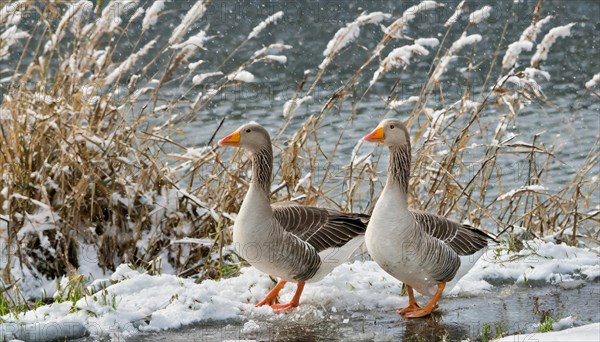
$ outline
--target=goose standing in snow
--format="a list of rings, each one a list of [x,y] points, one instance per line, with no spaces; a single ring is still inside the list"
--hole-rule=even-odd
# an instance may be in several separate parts
[[[479,252],[493,239],[484,232],[471,226],[457,223],[440,216],[410,209],[407,202],[411,155],[410,136],[407,128],[400,120],[388,119],[382,121],[372,132],[364,137],[365,141],[382,143],[390,149],[387,182],[373,210],[365,237],[367,249],[374,260],[389,274],[406,284],[409,297],[409,306],[398,310],[405,318],[427,316],[437,307],[437,303],[448,282],[460,279],[474,263],[472,254]],[[415,302],[413,289],[422,294],[434,297],[422,308]]]
[[[270,201],[273,154],[270,136],[266,129],[256,123],[252,122],[244,125],[218,142],[219,146],[234,146],[244,148],[250,152],[252,163],[252,180],[233,227],[233,241],[238,254],[259,270],[270,275],[280,278],[277,284],[257,306],[269,305],[276,310],[286,310],[297,306],[306,281],[319,281],[338,265],[346,261],[364,240],[364,235],[368,221],[368,215],[347,213],[288,202],[271,205]],[[297,282],[297,290],[291,301],[285,304],[277,304],[278,293],[288,281]]]

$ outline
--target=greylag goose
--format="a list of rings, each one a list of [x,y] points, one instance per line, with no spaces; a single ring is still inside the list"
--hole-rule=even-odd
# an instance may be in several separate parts
[[[406,318],[427,316],[437,307],[437,303],[447,283],[453,280],[457,281],[469,268],[461,267],[461,261],[465,265],[474,263],[472,254],[482,252],[492,238],[483,231],[467,225],[457,223],[440,216],[410,209],[407,202],[411,155],[410,135],[407,128],[400,120],[388,119],[383,121],[371,132],[362,139],[366,141],[382,143],[389,148],[388,177],[384,188],[372,212],[365,237],[367,249],[374,260],[388,273],[406,285],[409,298],[408,306],[397,311]],[[434,296],[422,309],[415,300],[413,289],[424,295]]]
[[[258,270],[281,279],[276,285],[257,306],[269,305],[277,311],[290,309],[299,305],[299,300],[306,282],[320,280],[338,265],[346,261],[364,240],[364,235],[368,221],[368,215],[347,213],[289,202],[279,203],[272,205],[270,201],[273,154],[270,136],[266,129],[256,123],[252,122],[244,125],[218,142],[219,146],[237,146],[250,151],[252,163],[252,180],[233,226],[233,240],[236,252]],[[297,282],[297,289],[291,301],[285,304],[277,304],[277,296],[287,281]]]

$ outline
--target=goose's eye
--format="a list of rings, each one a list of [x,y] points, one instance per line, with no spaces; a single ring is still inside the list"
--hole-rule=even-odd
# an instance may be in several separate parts
[[[250,133],[251,131],[251,129],[247,129],[246,132],[246,133]]]
[[[390,129],[394,129],[396,127],[394,125],[390,125]]]

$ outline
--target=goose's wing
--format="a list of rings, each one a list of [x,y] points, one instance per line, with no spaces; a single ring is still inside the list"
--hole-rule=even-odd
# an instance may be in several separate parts
[[[427,234],[440,240],[449,246],[459,255],[470,255],[487,246],[489,240],[495,240],[481,230],[468,225],[456,223],[441,216],[422,212],[413,211],[417,223]]]
[[[319,252],[329,248],[340,247],[344,245],[355,237],[365,233],[369,218],[367,215],[359,214],[345,213],[338,211],[309,206],[300,205],[293,202],[276,203],[272,207],[274,217],[286,231],[296,236],[313,247]]]

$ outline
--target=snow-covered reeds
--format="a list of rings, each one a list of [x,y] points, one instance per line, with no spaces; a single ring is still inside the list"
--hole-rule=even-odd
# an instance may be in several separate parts
[[[291,45],[276,43],[275,44],[271,44],[255,51],[252,56],[253,59],[255,59],[266,54],[268,51],[273,50],[287,50],[293,48]]]
[[[478,24],[489,17],[491,15],[492,7],[487,5],[480,9],[471,13],[469,16],[469,22],[472,24]]]
[[[109,2],[102,11],[100,17],[95,21],[89,23],[83,27],[83,34],[89,37],[90,41],[94,42],[100,38],[104,34],[113,32],[122,22],[122,16],[133,10],[133,9],[137,7],[138,0],[115,0]]]
[[[70,22],[77,23],[81,21],[81,16],[85,9],[91,7],[91,2],[86,0],[82,0],[69,6],[66,10],[62,18],[57,27],[56,31],[52,35],[51,39],[47,42],[44,48],[46,52],[53,50],[57,45],[57,44],[63,36],[67,26]],[[74,20],[74,18],[78,18],[78,20]]]
[[[444,26],[447,27],[451,26],[456,23],[464,11],[463,8],[465,1],[466,0],[462,0],[456,7],[454,12],[453,13],[445,23]]]
[[[29,0],[16,0],[18,1],[6,2],[0,9],[0,25],[4,24],[9,25],[16,25],[20,22],[22,13],[26,3]]]
[[[163,11],[163,10],[165,6],[164,1],[160,0],[157,0],[153,2],[153,3],[146,11],[146,13],[142,23],[142,27],[143,31],[145,31],[149,29],[149,28],[157,23],[158,17],[161,11]]]
[[[104,80],[103,85],[109,85],[113,83],[116,78],[129,71],[130,68],[134,65],[152,49],[156,42],[156,40],[152,40],[145,45],[137,52],[132,54],[110,73],[106,76]]]
[[[507,70],[513,67],[517,61],[519,56],[522,51],[530,51],[533,47],[533,42],[527,40],[512,42],[508,47],[503,59],[502,64],[502,69]]]
[[[187,61],[191,57],[200,49],[205,50],[205,43],[215,37],[213,37],[208,35],[204,30],[200,30],[198,33],[190,37],[184,42],[176,44],[171,45],[171,48],[177,50],[181,49],[179,56],[175,58],[183,61]]]
[[[593,88],[595,85],[600,84],[600,73],[596,74],[590,80],[585,83],[585,87],[589,89]]]
[[[326,48],[323,52],[324,59],[319,66],[319,70],[325,68],[331,61],[334,56],[345,47],[357,38],[360,33],[360,27],[369,24],[377,24],[383,20],[391,17],[390,14],[379,12],[375,12],[373,13],[363,13],[353,21],[349,23],[347,23],[345,27],[339,29],[334,36],[328,43]]]
[[[435,82],[438,82],[443,74],[446,70],[450,62],[456,58],[458,52],[466,46],[476,44],[482,40],[482,36],[478,34],[467,35],[464,31],[460,38],[453,42],[451,46],[445,55],[441,57],[441,58],[433,73],[432,78]]]
[[[196,21],[202,18],[206,10],[205,0],[198,0],[186,14],[179,25],[175,28],[169,40],[170,45],[178,43],[188,31],[192,24]]]
[[[406,66],[410,64],[410,59],[416,56],[422,55],[425,56],[430,53],[421,45],[417,44],[412,45],[406,45],[395,49],[390,52],[387,57],[382,60],[379,67],[375,72],[371,81],[370,80],[370,85],[372,85],[384,74],[395,68],[402,66]]]
[[[17,26],[13,25],[0,34],[0,41],[2,41],[2,45],[0,45],[0,60],[7,58],[11,47],[17,43],[20,40],[30,37],[29,33],[19,30]]]
[[[479,34],[474,34],[468,35],[466,30],[461,34],[460,38],[453,42],[449,49],[446,52],[439,60],[430,79],[433,83],[430,82],[430,84],[438,83],[441,77],[448,67],[451,62],[458,57],[458,52],[468,45],[476,44],[482,40],[482,36]],[[469,16],[469,23],[474,25],[478,24],[489,17],[491,15],[492,7],[487,5],[473,12]],[[464,11],[464,0],[458,4],[453,14],[446,22],[444,26],[449,27],[456,23]]]
[[[554,17],[555,16],[549,15],[544,18],[538,21],[534,22],[524,30],[519,40],[522,41],[530,41],[532,42],[536,40],[537,36],[545,24],[546,24],[551,21]]]
[[[192,81],[194,85],[198,85],[202,83],[203,83],[203,81],[211,77],[222,76],[223,74],[222,72],[218,71],[219,72],[214,72],[204,73],[197,75],[193,77]]]
[[[391,24],[383,29],[384,33],[384,37],[382,39],[377,45],[373,52],[374,56],[378,56],[391,39],[404,38],[403,31],[409,23],[417,17],[417,15],[423,12],[432,10],[439,7],[443,7],[445,5],[429,0],[425,0],[418,4],[410,7],[403,12],[402,16],[397,19]]]
[[[226,79],[247,83],[251,83],[255,81],[255,76],[251,73],[245,70],[239,70],[228,75]]]
[[[577,23],[572,23],[565,25],[552,28],[544,37],[543,39],[537,47],[536,52],[531,59],[531,66],[538,69],[541,62],[547,59],[549,51],[552,46],[558,38],[562,38],[567,37],[571,35],[571,28]]]
[[[287,61],[287,57],[284,55],[266,55],[257,60],[259,61],[270,62],[275,62],[281,64],[285,64]]]
[[[502,61],[502,70],[506,72],[512,68],[517,62],[522,51],[529,51],[533,48],[537,35],[545,23],[549,21],[554,17],[548,16],[541,20],[540,21],[541,2],[538,2],[538,4],[535,8],[531,24],[523,31],[519,39],[509,45]]]
[[[253,29],[248,36],[248,40],[256,37],[270,24],[275,23],[283,17],[284,13],[283,11],[280,11],[268,17],[256,26]]]

